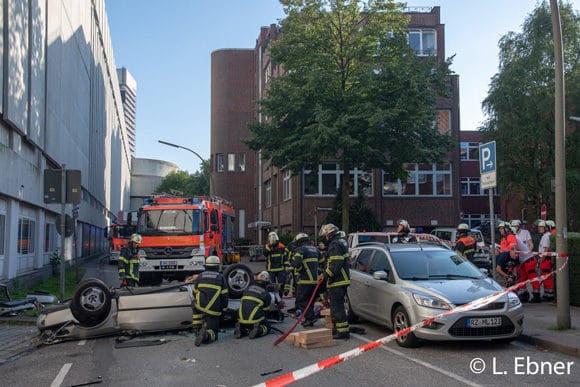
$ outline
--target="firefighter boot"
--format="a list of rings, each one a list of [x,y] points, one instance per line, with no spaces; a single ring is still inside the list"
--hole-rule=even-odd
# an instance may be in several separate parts
[[[195,340],[195,346],[197,346],[199,347],[202,343],[207,341],[208,337],[208,335],[206,331],[205,325],[203,325],[201,329],[199,331]]]
[[[234,335],[236,339],[242,338],[243,334],[240,325],[240,323],[236,323],[235,328]]]
[[[538,292],[534,292],[532,293],[533,297],[531,301],[533,303],[539,303],[541,302],[540,293]]]

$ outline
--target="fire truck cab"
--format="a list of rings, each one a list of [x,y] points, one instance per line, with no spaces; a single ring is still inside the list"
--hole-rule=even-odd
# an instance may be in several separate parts
[[[234,232],[235,212],[231,203],[216,197],[175,197],[164,195],[146,199],[144,205],[138,210],[137,231],[142,237],[142,242],[139,247],[140,265],[140,285],[158,285],[163,279],[183,281],[187,277],[205,270],[205,258],[210,255],[216,255],[222,260],[222,264],[234,264],[239,262],[239,255],[234,252]],[[244,267],[243,272],[247,272],[248,282],[252,272]],[[231,265],[240,269],[243,264]]]

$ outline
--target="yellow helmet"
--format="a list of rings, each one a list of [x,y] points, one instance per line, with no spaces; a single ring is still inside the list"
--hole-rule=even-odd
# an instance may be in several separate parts
[[[458,225],[457,228],[458,231],[469,231],[469,225],[465,223],[462,223]]]
[[[299,233],[295,236],[294,240],[295,242],[299,241],[303,239],[308,239],[308,235],[305,233],[301,233],[303,232]]]
[[[140,234],[135,233],[131,235],[130,240],[132,242],[137,244],[141,244],[142,242],[142,238]]]
[[[220,259],[216,256],[212,255],[207,257],[205,262],[206,266],[219,266],[220,264]]]
[[[404,230],[410,230],[410,226],[407,220],[402,219],[397,222],[398,227],[399,226],[402,226]]]

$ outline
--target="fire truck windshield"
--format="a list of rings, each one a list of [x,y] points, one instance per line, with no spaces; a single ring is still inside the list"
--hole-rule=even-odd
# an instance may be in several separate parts
[[[201,235],[203,232],[201,211],[196,209],[167,209],[160,208],[143,211],[139,217],[139,231],[143,236],[147,235],[151,236],[156,235]]]

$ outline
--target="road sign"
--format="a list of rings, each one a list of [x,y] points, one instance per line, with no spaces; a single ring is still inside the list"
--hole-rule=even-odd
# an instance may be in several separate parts
[[[495,141],[484,144],[479,144],[479,156],[480,174],[482,175],[487,173],[496,172],[496,162]]]
[[[546,204],[542,204],[541,209],[541,220],[544,220],[544,222],[547,218],[547,208]]]
[[[480,181],[481,185],[481,189],[490,189],[496,187],[496,162],[495,141],[492,141],[485,144],[481,144],[479,147],[479,161],[481,178]]]

